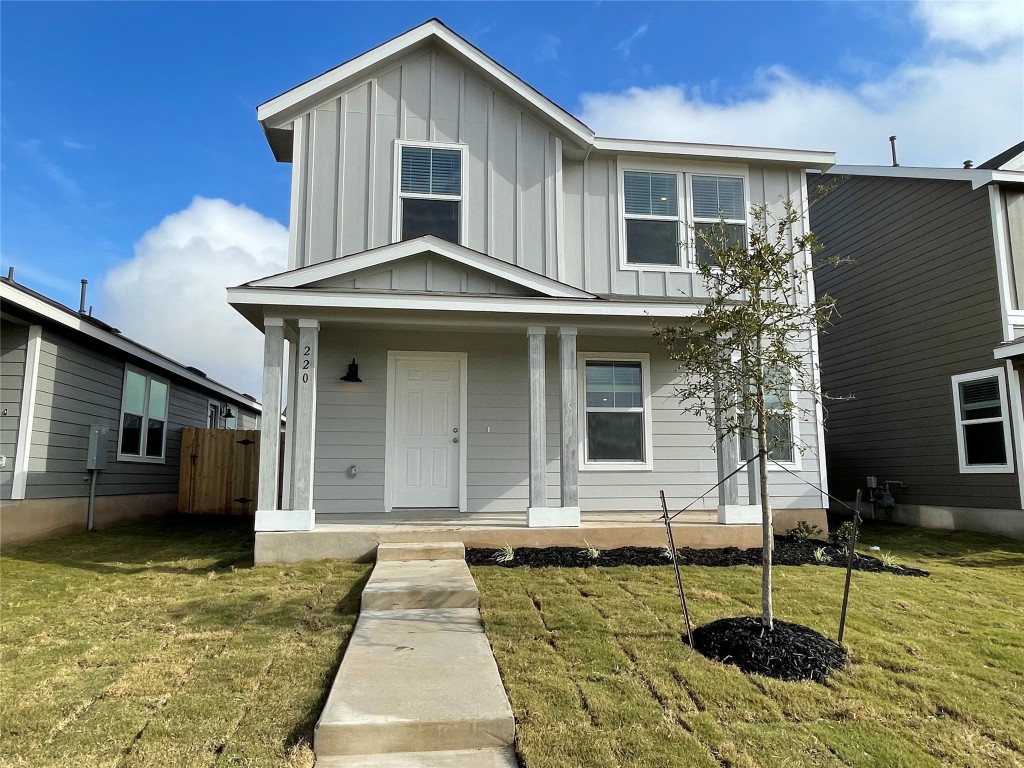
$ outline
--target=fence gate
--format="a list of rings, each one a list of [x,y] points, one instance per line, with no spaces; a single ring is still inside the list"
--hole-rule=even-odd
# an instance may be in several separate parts
[[[251,515],[255,514],[259,467],[259,431],[207,429],[185,427],[182,433],[178,510],[182,513]]]

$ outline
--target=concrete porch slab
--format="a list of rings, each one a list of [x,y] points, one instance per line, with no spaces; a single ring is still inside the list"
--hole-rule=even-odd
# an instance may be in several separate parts
[[[380,755],[361,755],[328,757],[317,761],[315,768],[519,768],[513,747],[483,749],[384,754]]]
[[[514,718],[476,608],[444,608],[363,612],[358,621],[314,735],[314,752],[323,756],[462,750],[509,747],[514,741]]]
[[[476,608],[478,604],[478,589],[464,560],[445,559],[441,560],[385,560],[377,563],[362,593],[361,611],[381,611],[406,609],[455,608]]]

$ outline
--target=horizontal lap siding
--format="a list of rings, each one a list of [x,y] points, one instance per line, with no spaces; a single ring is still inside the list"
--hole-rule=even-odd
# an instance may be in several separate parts
[[[6,465],[0,469],[0,499],[11,499],[14,464],[16,453],[28,338],[28,327],[5,322],[0,335],[0,405],[2,409],[0,417],[0,453],[7,458]]]
[[[177,491],[182,426],[206,426],[209,396],[185,388],[171,381],[164,464],[117,461],[117,442],[124,371],[124,363],[101,352],[44,330],[40,354],[39,377],[26,498],[48,498],[82,496],[88,492],[86,456],[91,425],[105,425],[111,428],[106,468],[98,473],[96,495],[172,493]]]
[[[528,504],[529,395],[526,333],[505,334],[385,332],[326,329],[321,332],[316,434],[314,507],[320,512],[369,512],[383,509],[385,449],[387,350],[467,352],[468,364],[468,429],[462,444],[467,451],[468,509],[472,512],[524,512]],[[715,485],[717,476],[712,434],[702,419],[683,415],[671,391],[678,375],[657,344],[648,339],[579,337],[579,350],[629,353],[643,350],[651,354],[654,471],[641,472],[580,472],[580,503],[583,510],[659,510],[658,491],[664,489],[674,505],[686,505]],[[547,489],[549,504],[559,503],[560,417],[558,343],[554,330],[547,337]],[[777,507],[820,507],[820,496],[808,486],[786,474],[773,472],[771,480]],[[353,357],[357,358],[363,385],[345,386],[338,382]],[[817,484],[816,458],[809,454],[799,477]],[[802,425],[801,431],[815,449],[813,425]],[[707,504],[697,503],[697,508],[717,506],[717,492],[710,492]],[[347,473],[351,465],[358,467],[354,478]]]
[[[971,190],[968,183],[957,182],[850,177],[812,206],[812,228],[825,244],[825,254],[852,257],[853,264],[820,270],[816,289],[835,297],[840,315],[820,338],[823,390],[842,399],[827,404],[826,443],[831,491],[841,498],[851,499],[868,475],[904,481],[910,488],[897,494],[898,501],[911,504],[1004,508],[1019,508],[1021,503],[1015,474],[963,474],[959,472],[951,375],[999,367],[991,352],[1002,339],[994,252],[987,189]]]

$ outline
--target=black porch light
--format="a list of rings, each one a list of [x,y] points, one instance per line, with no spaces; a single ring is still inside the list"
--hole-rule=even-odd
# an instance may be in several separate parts
[[[354,357],[349,365],[346,374],[339,380],[346,382],[362,383],[362,381],[359,377],[358,372],[358,365]]]
[[[225,405],[223,409],[223,413],[222,414],[225,419],[231,419],[235,417],[229,405]]]

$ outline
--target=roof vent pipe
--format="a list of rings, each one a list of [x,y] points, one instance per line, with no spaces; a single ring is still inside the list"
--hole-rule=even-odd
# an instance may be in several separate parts
[[[79,314],[85,314],[86,308],[86,297],[88,281],[87,279],[81,279],[81,286],[80,303]]]
[[[897,160],[896,144],[897,136],[893,135],[889,137],[890,145],[891,143],[892,165],[894,167],[899,167],[899,164]]]
[[[7,278],[9,281],[13,281],[14,279],[15,270],[14,266],[10,266],[8,272]]]
[[[963,168],[966,169],[971,169],[975,166],[972,160],[965,160],[963,163]]]

